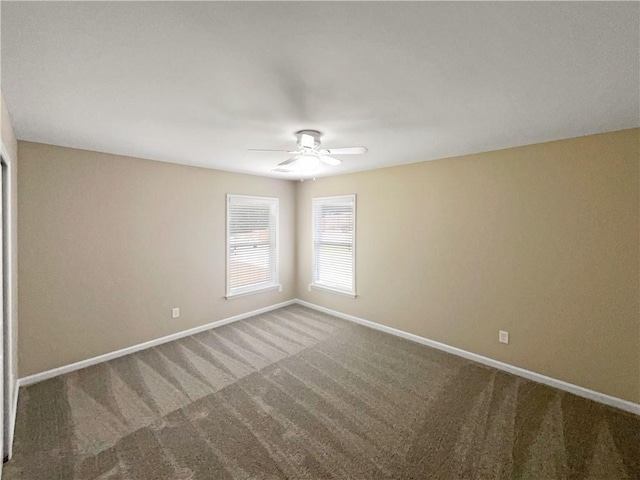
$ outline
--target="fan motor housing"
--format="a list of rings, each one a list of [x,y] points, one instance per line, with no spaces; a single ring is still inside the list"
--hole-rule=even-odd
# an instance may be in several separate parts
[[[316,130],[301,130],[297,132],[296,131],[297,142],[299,146],[301,143],[301,139],[302,135],[308,135],[313,137],[314,138],[314,142],[315,148],[319,147],[320,145],[321,132],[320,132]]]

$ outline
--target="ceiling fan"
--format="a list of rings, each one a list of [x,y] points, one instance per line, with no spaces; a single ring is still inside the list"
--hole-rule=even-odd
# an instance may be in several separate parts
[[[296,132],[297,142],[297,150],[279,150],[249,149],[249,151],[266,152],[281,152],[295,155],[294,156],[280,163],[271,171],[286,173],[293,173],[306,174],[313,173],[322,163],[331,166],[336,166],[342,164],[341,160],[333,157],[330,155],[365,154],[368,150],[363,146],[320,149],[321,139],[321,132],[314,130],[302,130]]]

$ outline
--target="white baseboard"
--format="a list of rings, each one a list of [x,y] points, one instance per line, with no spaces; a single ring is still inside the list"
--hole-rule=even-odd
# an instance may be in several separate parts
[[[296,303],[295,299],[287,301],[265,307],[200,326],[173,334],[139,344],[70,364],[21,378],[18,381],[18,387],[24,387],[52,378],[84,368],[114,359],[139,351],[199,333],[208,330],[283,307]]]
[[[514,374],[518,376],[562,390],[600,403],[621,409],[640,416],[640,404],[615,397],[547,376],[502,362],[438,342],[391,327],[340,312],[298,299],[294,303],[325,313],[374,329],[413,341],[451,354]]]
[[[297,299],[293,299],[207,324],[119,350],[67,365],[18,379],[14,391],[13,423],[10,427],[12,438],[15,425],[15,419],[19,387],[28,386],[64,374],[155,346],[202,332],[214,328],[293,304],[297,304],[371,328],[400,337],[498,369],[540,383],[601,403],[640,415],[640,404],[628,401],[518,367],[413,334],[398,329]]]

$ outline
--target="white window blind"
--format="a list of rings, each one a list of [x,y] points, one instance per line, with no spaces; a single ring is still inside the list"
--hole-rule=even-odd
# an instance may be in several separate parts
[[[328,289],[355,296],[355,212],[356,200],[355,195],[315,198],[312,203],[313,213],[313,275],[312,286]]]
[[[236,195],[228,194],[227,199],[227,297],[244,294],[278,286],[278,260],[277,256],[278,228],[278,208],[279,202],[277,198]]]

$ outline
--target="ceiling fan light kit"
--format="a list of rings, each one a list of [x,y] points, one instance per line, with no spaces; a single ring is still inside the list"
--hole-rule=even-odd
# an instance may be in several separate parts
[[[271,152],[277,152],[293,154],[295,156],[277,164],[276,168],[271,170],[275,172],[300,174],[301,176],[314,174],[320,168],[322,164],[330,166],[339,166],[343,161],[329,155],[363,154],[367,152],[367,148],[362,146],[337,148],[333,149],[320,149],[321,141],[321,132],[314,130],[301,130],[296,132],[297,144],[298,150],[274,150],[250,149],[250,151]]]
[[[300,172],[306,172],[310,173],[314,171],[320,166],[321,160],[317,155],[313,154],[306,154],[306,153],[297,157],[295,164]]]

